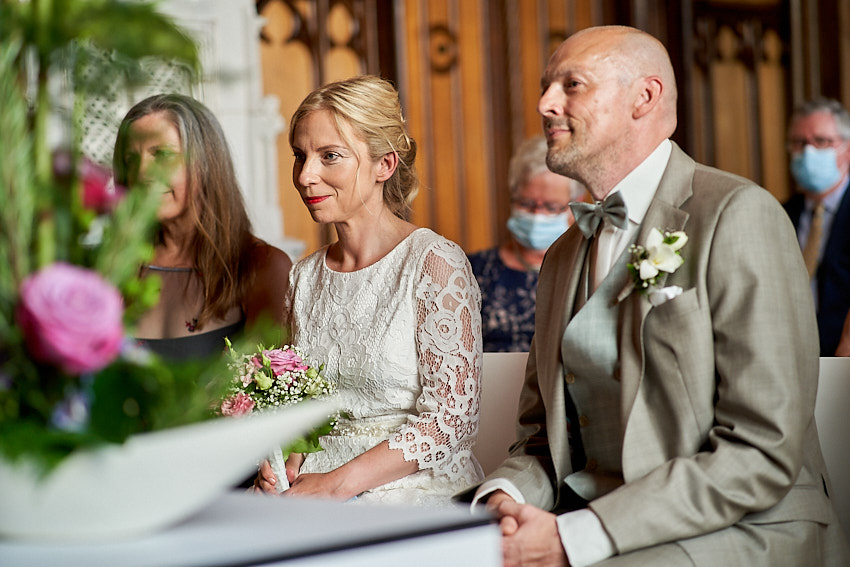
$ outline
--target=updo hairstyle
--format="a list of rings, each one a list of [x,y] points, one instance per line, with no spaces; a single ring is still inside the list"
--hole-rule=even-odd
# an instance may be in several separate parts
[[[384,182],[383,193],[384,202],[395,215],[405,220],[409,218],[411,204],[419,190],[419,180],[415,169],[416,143],[408,134],[397,91],[390,82],[374,75],[363,75],[328,84],[310,93],[301,103],[293,115],[289,130],[289,141],[292,146],[296,128],[302,119],[310,113],[321,110],[330,111],[340,134],[345,139],[342,123],[348,124],[358,138],[367,145],[371,159],[376,161],[388,153],[395,153],[398,157],[398,165],[391,177]],[[353,146],[352,140],[345,140],[349,146]]]

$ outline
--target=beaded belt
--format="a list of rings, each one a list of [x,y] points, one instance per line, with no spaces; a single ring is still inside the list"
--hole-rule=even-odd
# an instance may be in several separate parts
[[[385,419],[373,420],[369,419],[351,420],[341,420],[329,434],[331,436],[363,436],[384,438],[396,431],[407,422],[407,415],[402,416],[395,416],[389,419]]]

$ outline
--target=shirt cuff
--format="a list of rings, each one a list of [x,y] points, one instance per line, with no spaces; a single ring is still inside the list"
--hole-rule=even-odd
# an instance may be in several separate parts
[[[568,558],[571,567],[584,567],[613,556],[616,552],[614,545],[595,513],[588,509],[583,509],[559,515],[556,520],[561,541]]]
[[[524,504],[525,500],[521,493],[512,482],[503,478],[497,478],[485,482],[477,489],[470,505],[470,509],[474,510],[479,501],[486,496],[497,490],[502,490],[516,501],[517,503]]]

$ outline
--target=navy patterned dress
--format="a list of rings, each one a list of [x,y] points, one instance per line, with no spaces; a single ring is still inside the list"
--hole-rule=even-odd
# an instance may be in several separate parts
[[[536,296],[538,273],[534,271],[520,271],[507,267],[501,259],[497,247],[468,255],[470,263],[480,288],[482,297],[482,316],[483,350],[487,352],[528,352],[534,331]]]

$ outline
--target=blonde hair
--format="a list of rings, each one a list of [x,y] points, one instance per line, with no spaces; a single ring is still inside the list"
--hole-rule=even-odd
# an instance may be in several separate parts
[[[345,137],[342,124],[348,124],[358,138],[366,144],[371,160],[377,160],[389,153],[398,155],[398,165],[390,178],[383,183],[383,201],[397,217],[408,219],[412,203],[419,189],[419,180],[414,165],[417,148],[415,141],[408,134],[397,91],[390,82],[373,75],[363,75],[328,84],[313,91],[303,100],[293,115],[289,130],[289,143],[293,145],[294,133],[300,121],[310,113],[321,110],[329,111],[332,115],[340,135]],[[344,140],[351,146],[351,140]]]

